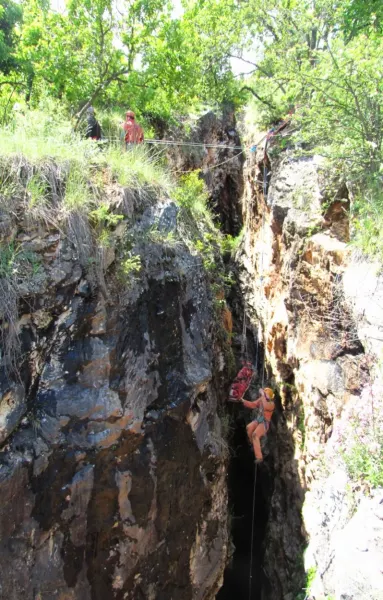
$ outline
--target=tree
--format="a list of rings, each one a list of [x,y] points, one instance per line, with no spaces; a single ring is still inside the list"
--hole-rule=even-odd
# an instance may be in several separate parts
[[[349,41],[353,38],[361,33],[369,33],[369,32],[382,34],[383,26],[383,3],[379,0],[352,0],[344,5],[343,18],[342,26],[346,36],[346,40]]]
[[[17,37],[15,31],[16,24],[20,22],[22,17],[22,11],[20,6],[10,0],[0,0],[0,72],[7,76],[17,65],[17,61],[15,55],[15,49],[17,42]]]
[[[68,1],[66,13],[58,14],[50,10],[41,10],[39,0],[24,0],[24,24],[21,38],[20,53],[34,86],[34,101],[38,99],[40,92],[49,84],[49,94],[67,101],[77,110],[80,118],[90,104],[98,101],[132,105],[152,112],[159,104],[169,112],[170,106],[174,110],[187,106],[196,96],[206,91],[205,96],[214,96],[227,75],[216,60],[204,61],[200,50],[203,45],[196,29],[191,27],[186,18],[172,19],[170,5],[159,0],[124,0],[117,5],[113,0],[91,0]]]

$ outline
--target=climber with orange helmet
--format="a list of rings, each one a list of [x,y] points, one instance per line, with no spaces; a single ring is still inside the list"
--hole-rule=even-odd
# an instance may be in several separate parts
[[[126,112],[126,119],[123,124],[123,128],[125,133],[125,141],[126,149],[133,147],[137,144],[141,144],[144,140],[144,133],[142,128],[135,120],[135,116],[134,112],[130,110]]]
[[[257,400],[253,401],[241,400],[244,406],[251,409],[259,409],[259,412],[257,416],[252,422],[247,425],[247,433],[250,443],[252,443],[257,464],[263,461],[260,439],[268,433],[273,412],[275,408],[274,397],[274,391],[270,388],[261,388]]]

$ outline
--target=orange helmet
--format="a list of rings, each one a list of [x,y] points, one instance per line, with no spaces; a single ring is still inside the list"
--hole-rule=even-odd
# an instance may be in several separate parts
[[[129,110],[129,111],[126,112],[126,118],[130,117],[130,118],[134,119],[135,118],[135,114],[134,112]]]
[[[263,390],[268,399],[271,401],[274,399],[274,394],[273,389],[265,387],[267,388],[263,388]]]

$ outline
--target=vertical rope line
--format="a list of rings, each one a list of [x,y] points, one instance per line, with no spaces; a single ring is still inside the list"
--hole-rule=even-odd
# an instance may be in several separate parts
[[[244,305],[243,320],[242,338],[241,347],[241,353],[242,359],[246,354],[246,360],[248,360],[247,344],[247,340],[246,331],[247,331],[246,324],[246,318],[245,307]]]
[[[259,348],[259,341],[258,334],[257,332],[256,343],[256,350],[255,361],[255,365],[258,375],[258,366]]]
[[[262,389],[264,387],[265,373],[265,343],[263,346],[262,369],[262,381],[261,385]]]
[[[249,584],[249,600],[251,600],[252,588],[252,579],[253,557],[254,535],[255,506],[255,501],[256,483],[257,469],[257,465],[255,462],[254,469],[254,480],[253,495],[252,518],[252,523],[251,546],[250,561]]]
[[[263,182],[264,210],[262,211],[261,238],[261,245],[260,268],[260,293],[263,288],[263,278],[264,260],[263,256],[264,252],[264,238],[265,216],[265,212],[268,194],[267,185],[267,168],[266,164],[267,150],[268,139],[266,138],[264,151],[263,172]],[[265,375],[265,341],[263,344],[262,369],[261,387],[265,386],[264,385]],[[262,332],[262,338],[264,338],[263,331]],[[261,301],[263,302],[263,297]]]
[[[251,544],[250,561],[249,584],[249,600],[251,600],[252,590],[252,578],[253,558],[254,536],[255,506],[256,480],[257,474],[257,465],[255,462],[254,469],[254,480],[253,495],[252,518]],[[260,291],[262,290],[263,284],[263,256],[264,250],[263,246],[264,242],[264,233],[265,215],[263,210],[262,215],[262,222],[261,226],[262,230],[261,239],[260,273]],[[267,201],[267,173],[266,160],[267,140],[266,138],[265,149],[265,155],[263,169],[263,190],[265,205]],[[262,387],[264,386],[265,372],[265,344],[263,345],[262,368]],[[258,365],[259,338],[257,334],[256,355],[256,367]],[[244,315],[244,335],[246,332],[245,325],[245,312]]]

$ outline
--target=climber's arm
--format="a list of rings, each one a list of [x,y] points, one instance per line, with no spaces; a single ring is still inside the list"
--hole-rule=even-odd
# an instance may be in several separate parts
[[[252,401],[242,400],[243,405],[248,408],[251,409],[253,409],[258,408],[262,400],[261,399],[261,398],[256,399],[258,400]]]

